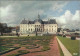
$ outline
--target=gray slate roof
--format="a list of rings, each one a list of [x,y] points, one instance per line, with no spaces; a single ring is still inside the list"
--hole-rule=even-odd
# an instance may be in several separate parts
[[[51,19],[47,21],[42,21],[41,19],[37,19],[33,21],[25,20],[26,19],[22,20],[21,24],[35,24],[36,21],[37,23],[37,21],[41,23],[42,24],[57,24],[55,19]]]

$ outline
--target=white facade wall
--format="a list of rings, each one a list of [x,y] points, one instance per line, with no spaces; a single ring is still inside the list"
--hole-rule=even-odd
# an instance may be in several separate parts
[[[57,24],[45,24],[44,27],[44,32],[54,34],[57,32]]]
[[[31,33],[35,31],[35,25],[33,24],[20,24],[20,33],[22,34]]]
[[[20,32],[21,34],[25,34],[29,33],[27,34],[32,33],[35,31],[35,28],[38,28],[40,31],[41,32],[53,34],[56,34],[57,30],[57,24],[44,24],[44,25],[38,22],[34,23],[36,24],[20,24]]]

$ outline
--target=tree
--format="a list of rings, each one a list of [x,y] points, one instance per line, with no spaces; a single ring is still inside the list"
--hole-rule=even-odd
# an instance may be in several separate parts
[[[19,38],[19,34],[17,33],[16,34]]]
[[[7,30],[7,26],[4,26],[1,22],[0,24],[0,32],[2,36],[4,32],[5,34]]]
[[[60,32],[61,28],[57,28],[59,29],[56,31]]]
[[[76,31],[79,31],[79,29],[76,29]]]
[[[0,32],[2,36],[3,34],[3,26],[0,22]]]

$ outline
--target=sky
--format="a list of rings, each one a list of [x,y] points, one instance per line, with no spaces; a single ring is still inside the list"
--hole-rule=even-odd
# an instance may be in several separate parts
[[[19,25],[24,18],[27,20],[34,20],[38,18],[38,14],[40,14],[40,19],[45,20],[51,19],[55,19],[57,21],[58,27],[65,28],[74,29],[78,29],[79,28],[80,30],[80,1],[24,1],[26,0],[20,1],[12,1],[14,0],[10,1],[4,1],[0,0],[0,14],[1,12],[0,18],[0,22],[7,23],[9,27],[10,26],[15,26]]]

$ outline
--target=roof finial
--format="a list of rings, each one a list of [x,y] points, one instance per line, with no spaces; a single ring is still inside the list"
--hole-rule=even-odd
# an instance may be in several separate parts
[[[40,19],[40,16],[38,12],[38,19]]]

